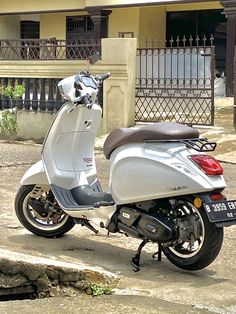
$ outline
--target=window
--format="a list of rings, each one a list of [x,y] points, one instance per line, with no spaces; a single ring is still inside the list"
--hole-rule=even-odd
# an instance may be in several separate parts
[[[200,37],[204,35],[208,38],[210,38],[211,34],[215,34],[216,29],[219,24],[226,22],[226,18],[222,13],[223,10],[202,10],[200,11],[191,11],[175,12],[171,12],[167,13],[167,31],[166,35],[167,39],[171,39],[171,35],[175,40],[178,35],[181,39],[185,35],[186,38],[189,38],[191,34],[195,40],[197,35]]]
[[[21,35],[21,39],[38,39],[39,37],[39,35],[40,23],[35,21],[21,21],[20,27]]]
[[[189,46],[190,42],[189,40],[192,35],[193,40],[191,42],[192,45],[200,45],[204,44],[202,40],[205,34],[207,41],[204,43],[207,45],[211,45],[211,35],[213,35],[214,40],[213,42],[216,48],[216,69],[221,73],[225,71],[226,63],[226,17],[222,14],[224,10],[203,10],[199,11],[194,11],[172,12],[167,13],[167,29],[166,33],[167,45],[169,45],[172,36],[174,41],[173,41],[172,45],[175,46],[177,45],[176,39],[178,36],[180,40],[178,43],[179,47],[184,45]],[[183,41],[182,42],[184,35],[186,39],[185,44]],[[197,36],[200,38],[199,42],[196,41]]]
[[[93,31],[94,26],[92,21],[90,17],[89,16],[85,17],[82,17],[77,16],[73,17],[67,17],[67,32],[72,33],[81,33]]]

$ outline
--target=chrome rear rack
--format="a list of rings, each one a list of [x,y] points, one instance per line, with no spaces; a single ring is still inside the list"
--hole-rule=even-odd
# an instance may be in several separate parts
[[[193,139],[179,139],[153,140],[146,140],[145,143],[149,143],[168,142],[180,142],[185,144],[187,146],[185,147],[191,148],[197,151],[202,152],[207,152],[214,151],[218,143],[209,141],[208,140],[207,138],[195,138]]]

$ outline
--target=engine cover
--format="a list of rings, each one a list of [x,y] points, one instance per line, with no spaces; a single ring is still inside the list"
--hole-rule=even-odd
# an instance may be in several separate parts
[[[160,212],[156,212],[153,214],[147,214],[135,209],[127,207],[122,207],[119,214],[118,219],[121,222],[118,224],[118,228],[133,236],[141,238],[147,238],[154,242],[166,242],[177,239],[177,231],[178,227],[168,218],[168,216]]]
[[[141,231],[145,237],[146,237],[152,241],[157,242],[167,242],[171,240],[177,239],[177,226],[170,220],[169,220],[167,216],[161,213],[158,213],[154,215],[156,216],[146,215],[148,214],[142,214],[137,226]]]
[[[130,208],[126,207],[122,207],[120,210],[120,215],[119,217],[121,222],[129,227],[131,227],[135,222],[141,215],[141,213],[140,212]]]

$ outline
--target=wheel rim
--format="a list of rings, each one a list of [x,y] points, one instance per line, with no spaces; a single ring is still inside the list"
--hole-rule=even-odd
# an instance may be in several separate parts
[[[184,259],[188,259],[197,255],[202,248],[205,238],[205,228],[203,220],[199,210],[190,203],[185,203],[187,204],[186,208],[190,209],[191,207],[192,214],[197,215],[198,219],[199,219],[198,223],[199,223],[201,227],[201,231],[197,240],[196,238],[193,244],[193,247],[189,248],[190,244],[190,242],[186,241],[184,241],[175,246],[169,247],[169,250],[174,254],[179,257]]]
[[[61,210],[61,214],[56,223],[53,222],[53,220],[52,216],[46,218],[40,217],[40,215],[35,212],[33,208],[29,205],[29,199],[34,195],[34,199],[35,198],[35,194],[34,194],[32,189],[26,196],[23,202],[23,211],[25,219],[33,226],[38,229],[44,231],[53,231],[57,230],[63,226],[67,221],[69,217],[68,215]],[[44,192],[41,188],[40,193],[37,193],[37,198],[40,197],[46,197],[46,192]]]

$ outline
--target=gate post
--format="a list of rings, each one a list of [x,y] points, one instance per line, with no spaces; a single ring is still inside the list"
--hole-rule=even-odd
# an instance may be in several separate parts
[[[236,41],[236,4],[235,0],[220,0],[221,4],[224,6],[224,10],[227,18],[227,46],[226,67],[226,96],[229,97],[233,96],[234,92],[234,86],[233,81],[234,73],[234,65],[233,61],[234,57]]]
[[[236,47],[235,45],[234,63],[234,119],[233,124],[236,131]]]
[[[107,38],[102,40],[102,64],[106,66],[106,68],[110,69],[111,75],[110,79],[104,82],[103,95],[104,104],[103,111],[103,131],[105,134],[116,128],[133,126],[135,123],[134,117],[135,109],[135,90],[136,68],[136,52],[137,40],[134,38]]]

